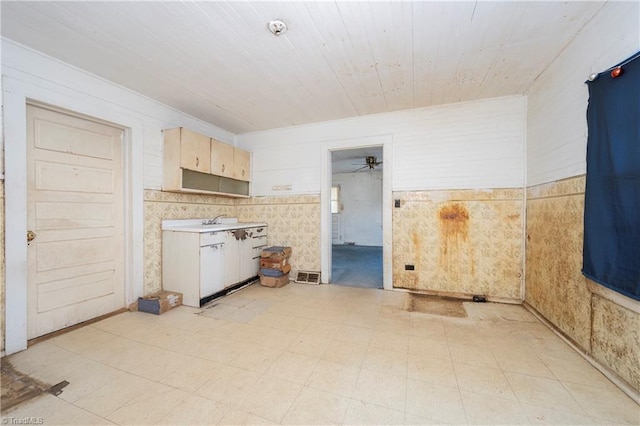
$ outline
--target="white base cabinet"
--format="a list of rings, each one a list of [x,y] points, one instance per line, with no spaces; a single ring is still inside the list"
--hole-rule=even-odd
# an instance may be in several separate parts
[[[162,286],[164,290],[179,292],[183,294],[183,305],[200,307],[201,300],[258,275],[260,254],[267,242],[267,226],[244,227],[238,224],[238,228],[211,232],[192,232],[181,230],[162,230]]]

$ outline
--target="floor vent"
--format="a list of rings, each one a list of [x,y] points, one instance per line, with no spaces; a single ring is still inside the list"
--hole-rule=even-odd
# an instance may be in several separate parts
[[[295,281],[296,283],[315,284],[320,284],[320,273],[311,271],[298,271]]]

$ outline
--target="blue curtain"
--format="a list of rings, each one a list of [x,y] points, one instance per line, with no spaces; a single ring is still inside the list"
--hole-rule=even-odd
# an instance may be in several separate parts
[[[610,74],[611,69],[601,73],[595,80],[587,82],[589,91],[589,100],[587,112],[588,134],[584,223],[583,274],[590,279],[629,297],[640,300],[640,62],[639,53],[611,68],[621,65],[622,74],[615,78]]]

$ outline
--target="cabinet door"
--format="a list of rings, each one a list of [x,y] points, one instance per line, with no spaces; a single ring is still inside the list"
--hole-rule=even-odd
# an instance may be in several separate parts
[[[210,138],[181,127],[180,161],[180,164],[182,168],[196,171],[204,173],[210,173],[210,161],[211,143]]]
[[[214,174],[226,177],[232,177],[234,169],[233,165],[234,157],[234,146],[212,139],[211,139],[211,173]]]
[[[213,244],[206,246],[200,247],[200,299],[214,294],[224,289],[224,244]]]
[[[259,253],[256,257],[253,249],[254,239],[249,237],[239,242],[240,273],[240,280],[242,281],[258,275],[259,270]]]
[[[249,175],[250,171],[250,153],[248,152],[234,147],[234,165],[233,178],[238,180],[249,181],[250,179]]]
[[[225,236],[223,249],[224,269],[224,277],[223,284],[225,288],[237,284],[240,280],[240,272],[239,267],[240,263],[239,250],[239,242],[233,229],[225,231]]]
[[[265,226],[259,227],[245,228],[243,239],[239,241],[240,275],[240,280],[243,281],[258,275],[260,268],[261,251],[267,246],[267,230]]]

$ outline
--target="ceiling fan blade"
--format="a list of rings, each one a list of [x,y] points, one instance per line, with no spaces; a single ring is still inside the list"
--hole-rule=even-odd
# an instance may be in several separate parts
[[[354,173],[359,171],[370,166],[366,165],[365,165],[351,172],[352,173]]]

